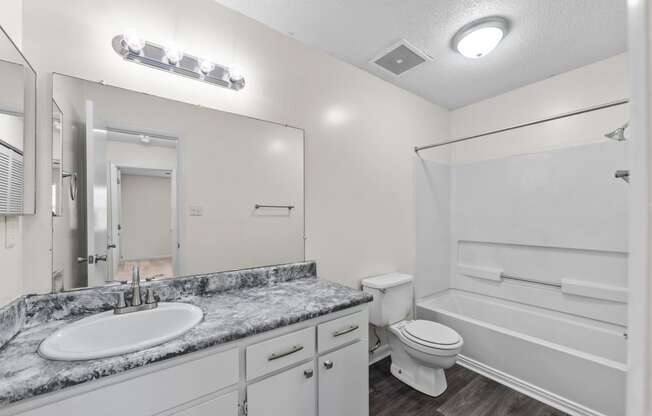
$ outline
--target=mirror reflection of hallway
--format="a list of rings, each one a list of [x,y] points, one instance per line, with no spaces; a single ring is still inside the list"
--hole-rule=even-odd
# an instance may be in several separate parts
[[[118,208],[118,212],[111,216],[118,222],[114,229],[117,237],[113,240],[119,257],[114,262],[114,280],[127,280],[131,278],[132,267],[138,265],[142,278],[161,278],[173,276],[173,229],[172,224],[173,198],[172,170],[162,169],[116,167],[117,202],[114,206]]]

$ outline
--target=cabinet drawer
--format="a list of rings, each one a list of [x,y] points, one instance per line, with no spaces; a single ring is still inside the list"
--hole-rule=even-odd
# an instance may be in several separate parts
[[[23,416],[82,415],[104,416],[127,415],[140,416],[156,414],[179,406],[237,383],[239,378],[239,355],[237,349],[232,349],[163,369],[62,400],[21,414]]]
[[[250,380],[298,362],[304,360],[311,358],[315,352],[315,331],[314,326],[306,329],[292,333],[266,341],[250,346],[246,350],[246,379]]]
[[[238,392],[236,391],[211,399],[205,402],[178,412],[173,414],[176,416],[238,416]]]
[[[368,335],[368,320],[366,311],[361,311],[356,313],[324,323],[318,326],[318,349],[320,353],[337,347],[356,340],[367,339]]]

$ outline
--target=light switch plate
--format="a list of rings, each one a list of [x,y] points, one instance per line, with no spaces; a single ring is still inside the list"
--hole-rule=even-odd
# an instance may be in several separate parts
[[[5,248],[10,249],[16,246],[19,230],[19,221],[18,217],[8,216],[4,216],[5,240]]]
[[[190,205],[190,216],[203,216],[204,214],[204,210],[203,206],[196,205],[192,205],[191,207]]]

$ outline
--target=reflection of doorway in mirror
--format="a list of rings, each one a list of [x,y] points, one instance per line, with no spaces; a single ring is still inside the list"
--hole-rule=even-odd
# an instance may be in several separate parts
[[[130,280],[133,266],[139,266],[141,279],[174,277],[174,265],[176,234],[174,217],[176,210],[176,190],[174,169],[159,169],[117,165],[112,163],[110,167],[109,218],[108,217],[109,241],[113,246],[109,272],[112,280]]]

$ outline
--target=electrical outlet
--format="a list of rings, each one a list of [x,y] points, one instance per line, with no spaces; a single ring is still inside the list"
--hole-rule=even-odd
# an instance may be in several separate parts
[[[189,206],[190,216],[203,216],[204,214],[204,210],[203,206],[195,205]]]

